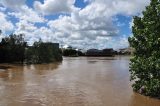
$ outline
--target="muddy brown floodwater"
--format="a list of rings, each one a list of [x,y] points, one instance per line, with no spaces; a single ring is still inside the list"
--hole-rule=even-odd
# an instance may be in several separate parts
[[[23,66],[19,65],[12,65],[0,64],[0,106],[160,106],[160,100],[154,99],[137,94],[132,92],[131,85],[129,79],[129,57],[77,57],[71,58],[64,58],[63,63],[59,63],[36,65],[27,65]]]

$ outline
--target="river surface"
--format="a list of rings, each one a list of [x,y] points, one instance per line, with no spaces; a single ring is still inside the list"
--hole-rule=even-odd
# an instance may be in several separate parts
[[[131,84],[129,80],[129,57],[69,57],[64,59],[62,63],[58,63],[35,65],[23,65],[25,66],[20,65],[0,64],[0,106],[160,106],[160,100],[154,99],[137,94],[132,91]]]

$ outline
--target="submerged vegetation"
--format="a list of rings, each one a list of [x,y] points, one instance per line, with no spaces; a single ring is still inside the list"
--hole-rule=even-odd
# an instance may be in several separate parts
[[[24,35],[20,34],[20,35],[13,34],[11,35],[6,37],[2,39],[2,41],[0,43],[0,63],[24,63],[29,64],[46,63],[58,61],[62,61],[62,56],[61,52],[59,48],[59,44],[55,43],[45,43],[41,41],[37,42],[34,43],[33,46],[28,46],[24,39]]]
[[[6,37],[2,39],[2,41],[0,43],[0,62],[3,63],[14,63],[12,62],[16,63],[14,62],[23,63],[24,61],[24,57],[26,56],[24,56],[26,45],[27,47],[27,43],[24,40],[24,35],[21,34],[19,35],[12,34],[12,35]]]
[[[130,66],[131,80],[135,81],[135,83],[133,85],[134,92],[135,91],[145,95],[155,97],[160,98],[160,0],[151,0],[151,1],[150,5],[146,7],[146,11],[143,12],[143,16],[141,17],[134,17],[134,25],[132,29],[133,31],[133,37],[130,37],[129,40],[131,47],[132,47],[136,50],[134,52],[134,56],[131,60]]]
[[[86,55],[79,50],[77,50],[70,48],[72,49],[63,49],[62,52],[63,56],[75,57],[80,56],[84,56]]]
[[[62,56],[61,52],[59,48],[59,44],[53,43],[44,43],[40,41],[38,42],[36,42],[32,45],[34,46],[28,47],[27,48],[25,52],[25,62],[28,63],[47,63],[56,61],[60,61],[62,60]]]

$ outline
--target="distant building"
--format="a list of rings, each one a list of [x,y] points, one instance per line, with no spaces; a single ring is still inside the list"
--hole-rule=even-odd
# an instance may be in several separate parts
[[[67,49],[73,49],[73,47],[69,46],[68,45]]]
[[[54,47],[53,48],[58,50],[59,48],[59,43],[55,43],[48,42],[44,43],[43,44],[50,46]],[[34,47],[32,46],[34,45],[30,46],[26,46],[25,50],[26,49]]]
[[[119,49],[119,54],[122,55],[128,55],[133,54],[133,50],[134,52],[133,48],[129,48],[131,47],[127,48]]]
[[[101,50],[95,49],[89,49],[88,51],[87,49],[86,56],[97,56],[101,54],[103,52]]]
[[[107,48],[109,49],[103,49],[103,55],[106,56],[111,56],[115,55],[115,51],[111,48]]]
[[[55,43],[45,42],[47,43],[43,43],[49,46],[50,45],[52,45],[55,49],[59,49],[59,43]]]
[[[114,56],[115,51],[111,48],[107,49],[109,48],[101,50],[95,49],[91,49],[87,50],[86,55],[87,56]]]
[[[59,49],[59,43],[52,43],[52,44],[54,47],[55,48]]]

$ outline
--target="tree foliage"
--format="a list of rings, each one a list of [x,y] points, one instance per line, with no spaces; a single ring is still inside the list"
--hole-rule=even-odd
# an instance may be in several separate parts
[[[151,2],[149,6],[147,6],[145,11],[143,11],[143,16],[141,17],[134,16],[134,25],[132,28],[133,33],[133,37],[130,37],[129,40],[130,46],[134,48],[135,49],[133,58],[131,60],[130,66],[131,80],[135,81],[135,83],[133,85],[133,90],[148,96],[151,96],[160,98],[160,0],[151,0]]]
[[[26,50],[25,57],[26,55],[25,59],[26,63],[47,63],[51,62],[60,61],[62,60],[62,55],[58,46],[57,48],[54,44],[55,43],[44,43],[40,41],[39,42],[35,42],[33,46],[27,48]]]
[[[71,56],[75,57],[79,56],[83,56],[86,55],[79,50],[76,50],[72,48],[73,49],[64,49],[62,52],[63,56],[70,56],[73,57]]]
[[[8,37],[3,38],[1,42],[0,43],[0,62],[19,62],[23,63],[24,57],[25,48],[27,43],[24,41],[24,35],[20,34],[20,35],[11,34],[13,35],[11,35]]]
[[[63,51],[63,56],[78,56],[78,54],[76,50],[72,49],[66,49],[64,50]]]
[[[33,46],[27,46],[27,42],[25,42],[24,37],[25,36],[21,34],[19,35],[12,34],[12,35],[6,37],[2,39],[2,41],[0,43],[0,63],[24,63],[24,62],[28,64],[31,63],[37,64],[38,63],[46,63],[58,61],[62,61],[62,55],[59,49],[59,44],[49,43],[45,43],[41,42],[43,41],[35,42]]]

